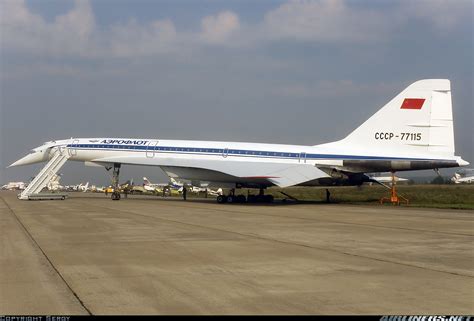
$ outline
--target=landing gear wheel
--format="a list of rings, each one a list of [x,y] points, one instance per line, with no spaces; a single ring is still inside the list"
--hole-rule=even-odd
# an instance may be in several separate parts
[[[111,197],[112,200],[120,200],[121,196],[119,191],[118,193],[119,187],[119,179],[120,169],[121,165],[117,163],[114,163],[112,177],[112,183],[113,191]]]
[[[237,198],[237,202],[240,203],[245,203],[246,201],[246,199],[244,195],[239,195],[235,198]]]
[[[235,196],[231,195],[230,194],[227,198],[227,203],[234,203],[236,201]]]
[[[119,192],[113,192],[111,196],[111,199],[114,200],[120,200],[121,196]]]
[[[221,204],[225,203],[226,201],[226,197],[222,195],[218,195],[220,196],[217,196],[217,202]]]

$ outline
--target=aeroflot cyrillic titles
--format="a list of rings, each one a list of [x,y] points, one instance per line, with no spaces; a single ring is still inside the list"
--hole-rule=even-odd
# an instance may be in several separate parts
[[[105,139],[100,142],[102,144],[115,144],[140,145],[145,145],[150,141],[146,140],[132,140],[114,139]]]

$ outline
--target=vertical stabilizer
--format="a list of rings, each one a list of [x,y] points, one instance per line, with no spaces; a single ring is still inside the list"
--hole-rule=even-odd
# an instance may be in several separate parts
[[[429,79],[417,81],[409,86],[384,106],[364,123],[342,140],[328,145],[337,145],[342,144],[358,150],[384,152],[392,154],[428,154],[441,157],[454,156],[454,142],[452,109],[450,81],[446,79]]]

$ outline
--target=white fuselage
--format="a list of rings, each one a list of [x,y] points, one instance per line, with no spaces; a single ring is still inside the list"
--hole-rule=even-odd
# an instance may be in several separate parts
[[[329,144],[313,146],[250,143],[230,142],[174,140],[139,139],[119,138],[82,138],[58,141],[45,144],[44,150],[53,147],[61,147],[66,149],[70,156],[70,160],[104,164],[117,163],[139,165],[160,166],[169,176],[186,179],[216,182],[241,183],[248,181],[258,184],[265,184],[260,177],[242,178],[237,179],[217,170],[208,169],[202,166],[193,167],[193,164],[227,164],[234,167],[245,166],[249,163],[256,164],[303,164],[325,168],[329,171],[340,171],[354,173],[432,168],[457,166],[458,157],[433,158],[418,154],[400,154],[396,155],[381,151],[377,154],[366,152],[362,146],[350,146],[343,151]],[[14,165],[21,165],[23,160],[29,161],[29,155],[18,161]],[[49,157],[44,156],[31,156],[31,158],[44,160]],[[185,166],[175,165],[176,162],[188,164]],[[320,185],[309,181],[307,185]],[[40,145],[35,151],[43,151]]]
[[[167,158],[198,159],[226,161],[224,160],[240,161],[288,163],[295,164],[303,163],[315,165],[343,166],[343,160],[351,159],[356,160],[424,160],[457,161],[457,157],[445,157],[435,158],[419,154],[390,154],[383,151],[377,154],[365,152],[359,148],[347,148],[344,152],[336,149],[326,148],[322,145],[312,146],[231,142],[207,141],[168,140],[134,139],[75,139],[72,143],[68,140],[62,144],[70,149],[71,160],[82,161],[93,161],[100,158],[118,156],[129,156],[140,157],[145,160],[144,165],[159,163],[158,159]],[[104,143],[110,141],[114,143]],[[132,142],[140,142],[138,144]]]
[[[268,168],[281,166],[281,164],[294,165],[302,165],[317,168],[327,173],[326,178],[300,181],[296,185],[333,185],[335,180],[351,180],[351,175],[370,172],[380,172],[419,169],[426,169],[459,166],[460,158],[456,156],[435,158],[431,155],[427,155],[411,153],[395,154],[381,150],[376,154],[361,146],[349,146],[343,150],[337,145],[327,144],[312,146],[210,141],[168,140],[146,139],[116,138],[79,138],[75,139],[52,141],[33,149],[32,153],[15,162],[11,166],[23,165],[46,161],[52,156],[52,150],[63,149],[69,156],[69,160],[80,161],[97,165],[109,166],[115,164],[158,166],[170,176],[190,180],[212,182],[211,186],[224,186],[223,183],[236,184],[240,186],[270,186],[276,184],[271,181],[271,176],[264,176],[247,174],[254,168]],[[360,177],[350,184],[361,184]]]

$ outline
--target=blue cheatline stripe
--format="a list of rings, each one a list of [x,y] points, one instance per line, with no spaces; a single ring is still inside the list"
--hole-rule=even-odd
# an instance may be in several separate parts
[[[300,157],[303,159],[339,159],[362,160],[432,160],[441,161],[437,159],[411,158],[397,157],[371,156],[325,154],[295,153],[289,152],[262,151],[254,150],[228,149],[206,148],[185,147],[167,146],[143,146],[123,145],[101,144],[68,144],[67,147],[84,150],[90,150],[88,149],[98,150],[117,151],[115,150],[126,151],[174,153],[182,154],[205,155],[220,155],[246,157],[259,157],[285,159],[299,159]]]

